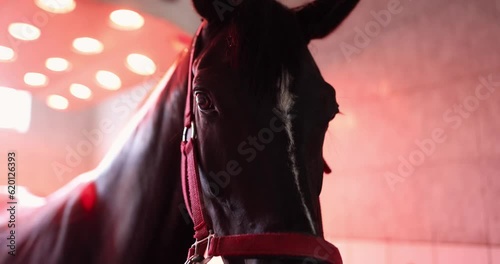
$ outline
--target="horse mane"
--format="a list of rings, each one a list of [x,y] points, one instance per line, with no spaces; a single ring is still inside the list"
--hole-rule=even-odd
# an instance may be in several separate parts
[[[16,230],[16,257],[8,255],[8,247],[2,247],[0,263],[178,263],[183,262],[188,248],[192,242],[192,224],[185,209],[181,188],[180,167],[181,162],[179,149],[183,124],[183,116],[185,101],[189,60],[189,52],[185,51],[150,95],[146,102],[139,110],[119,139],[97,168],[78,177],[65,187],[48,197],[46,205],[23,215],[18,215]],[[0,235],[5,238],[10,234],[5,225],[0,230]]]
[[[180,166],[181,160],[179,147],[184,124],[184,107],[186,98],[187,82],[187,75],[189,71],[189,52],[183,52],[175,68],[171,69],[166,78],[168,82],[157,87],[142,107],[134,121],[138,123],[137,128],[132,131],[132,136],[126,142],[117,157],[118,162],[106,164],[107,159],[103,160],[102,166],[104,170],[115,171],[114,177],[107,177],[97,182],[103,190],[102,197],[108,197],[105,210],[110,210],[126,201],[127,205],[122,206],[116,214],[111,216],[109,228],[114,228],[115,240],[119,243],[118,247],[126,253],[119,263],[135,263],[139,262],[154,263],[158,260],[164,260],[180,262],[184,260],[187,250],[192,242],[192,225],[185,209],[181,186]],[[142,241],[140,246],[138,241]]]

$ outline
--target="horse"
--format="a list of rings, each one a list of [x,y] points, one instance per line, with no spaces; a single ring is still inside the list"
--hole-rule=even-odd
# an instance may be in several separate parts
[[[315,1],[292,11],[274,0],[231,1],[232,6],[200,0],[193,0],[195,9],[206,20],[200,27],[193,44],[185,116],[185,132],[182,146],[185,202],[195,225],[195,241],[186,263],[200,263],[215,255],[221,255],[225,263],[343,263],[336,247],[324,240],[319,197],[321,191],[323,172],[328,170],[322,155],[323,140],[329,123],[339,111],[334,88],[324,80],[307,47],[310,40],[324,37],[333,31],[356,6],[357,1]]]
[[[69,184],[47,198],[44,205],[24,213],[15,219],[16,228],[0,227],[0,237],[7,237],[7,246],[2,249],[1,263],[206,263],[213,255],[220,255],[225,263],[342,263],[338,249],[324,240],[319,199],[324,171],[329,171],[322,155],[323,140],[329,123],[339,111],[333,87],[324,80],[307,47],[309,41],[329,35],[351,12],[359,1],[336,1],[318,0],[294,9],[287,8],[274,0],[230,1],[193,0],[193,5],[203,20],[190,48],[183,51],[164,77],[152,91],[119,139],[96,169],[78,177]],[[4,215],[1,220],[7,222],[9,217]]]

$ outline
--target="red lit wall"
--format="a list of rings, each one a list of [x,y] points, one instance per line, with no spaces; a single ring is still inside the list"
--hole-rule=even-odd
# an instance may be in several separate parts
[[[338,243],[348,263],[500,263],[500,130],[500,5],[498,1],[402,1],[363,1],[337,32],[325,40],[312,43],[311,48],[326,79],[335,87],[342,113],[331,124],[327,137],[325,155],[335,171],[326,177],[322,197],[326,235]]]

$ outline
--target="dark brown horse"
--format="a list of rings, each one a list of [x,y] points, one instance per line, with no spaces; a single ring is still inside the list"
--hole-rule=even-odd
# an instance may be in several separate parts
[[[293,11],[272,0],[234,1],[224,4],[219,1],[194,0],[195,8],[206,21],[202,26],[194,47],[191,90],[196,101],[192,110],[196,136],[193,142],[198,159],[200,186],[202,210],[207,221],[209,230],[214,236],[212,244],[225,244],[223,249],[214,250],[221,254],[226,263],[292,263],[317,262],[330,256],[330,263],[341,261],[335,248],[326,246],[326,241],[322,241],[323,231],[319,198],[324,167],[322,151],[324,137],[329,123],[339,111],[333,87],[324,81],[307,47],[311,39],[324,37],[336,28],[355,6],[358,1],[317,1]],[[298,239],[292,246],[287,240],[295,241],[297,233],[311,235],[301,237],[304,241],[314,237],[312,249]],[[261,234],[249,238],[255,240],[254,244],[244,240],[244,234]],[[253,249],[243,248],[250,244]],[[204,241],[201,234],[197,239]],[[190,185],[188,192],[194,192]],[[265,248],[256,250],[263,244]]]
[[[201,179],[200,194],[203,200],[203,210],[210,221],[210,232],[217,236],[246,234],[281,233],[303,234],[323,238],[319,197],[324,167],[322,152],[324,136],[329,123],[338,111],[334,90],[322,77],[307,47],[310,40],[325,37],[339,25],[355,6],[357,1],[319,0],[293,11],[272,0],[230,1],[194,0],[195,8],[205,19],[194,49],[183,52],[164,79],[153,91],[131,125],[131,132],[123,143],[115,147],[96,170],[80,177],[71,185],[49,197],[45,206],[17,216],[15,248],[2,246],[1,263],[184,263],[188,249],[193,242],[193,227],[184,203],[181,180],[181,154],[179,150],[184,126],[184,110],[188,88],[192,87],[193,105],[193,123],[196,127],[195,150]],[[338,253],[318,242],[314,256],[275,255],[223,256],[225,263],[320,263],[321,256]],[[2,225],[1,238],[10,237],[10,230]],[[14,249],[15,257],[7,254]],[[194,62],[189,60],[193,51]]]

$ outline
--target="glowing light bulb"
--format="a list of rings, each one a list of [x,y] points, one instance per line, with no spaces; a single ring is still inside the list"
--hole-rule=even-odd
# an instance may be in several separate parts
[[[47,59],[45,64],[48,69],[56,72],[60,72],[65,71],[69,69],[70,65],[69,61],[63,58],[54,58],[56,57]]]
[[[131,71],[140,75],[148,76],[154,74],[156,71],[156,65],[153,61],[153,60],[146,56],[141,54],[135,54],[135,53],[127,56],[126,63],[126,65]]]
[[[103,88],[109,90],[117,90],[121,88],[121,79],[115,74],[111,72],[107,71],[98,71],[95,77],[98,84]]]
[[[61,14],[68,13],[72,11],[76,8],[76,4],[74,0],[35,0],[35,4],[40,8],[44,10],[52,13]]]
[[[25,41],[31,41],[36,40],[41,36],[41,32],[39,28],[30,24],[24,23],[11,23],[8,28],[8,31],[11,36],[17,39]]]
[[[51,95],[47,97],[47,101],[46,102],[48,106],[54,109],[61,110],[67,109],[69,105],[69,101],[64,97],[59,95]]]
[[[136,12],[130,10],[122,9],[121,10],[117,10],[112,12],[110,15],[111,26],[117,29],[124,30],[136,30],[141,28],[144,24],[144,19],[141,15]]]
[[[0,61],[4,62],[13,61],[15,57],[15,53],[13,49],[4,46],[0,46]]]
[[[46,75],[39,73],[31,72],[29,72],[24,75],[24,81],[27,85],[37,87],[46,86],[48,83],[48,78]]]
[[[87,100],[85,99],[89,99],[92,95],[92,93],[91,89],[84,85],[75,83],[70,85],[70,93],[77,98]]]
[[[93,38],[87,37],[81,37],[83,38],[78,38],[73,41],[73,47],[76,51],[80,53],[89,55],[90,54],[96,54],[101,53],[104,49],[104,45],[98,40]]]

